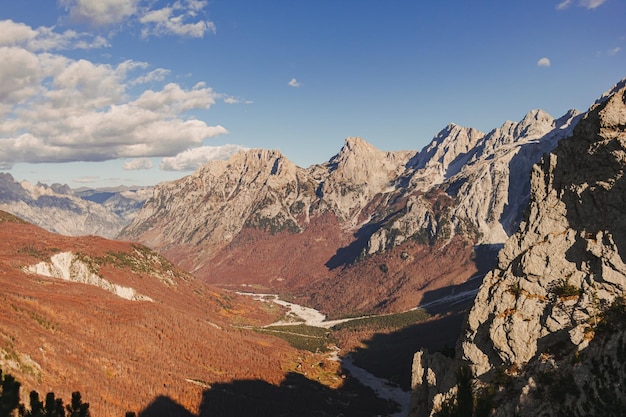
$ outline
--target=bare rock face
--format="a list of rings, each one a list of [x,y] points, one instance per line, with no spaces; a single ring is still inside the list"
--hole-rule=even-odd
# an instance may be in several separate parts
[[[322,200],[326,203],[341,220],[348,221],[348,225],[353,227],[357,224],[360,212],[372,199],[376,194],[389,192],[393,189],[392,185],[396,178],[403,172],[410,157],[410,152],[387,152],[381,151],[359,138],[348,138],[339,154],[330,159],[323,167],[318,194]]]
[[[505,244],[499,255],[498,267],[486,276],[467,320],[466,329],[457,347],[457,361],[452,367],[465,363],[470,365],[478,386],[502,384],[503,375],[509,382],[500,387],[496,415],[551,416],[565,412],[575,415],[587,415],[585,409],[598,405],[599,379],[603,380],[605,394],[619,389],[617,375],[623,372],[625,355],[622,348],[624,341],[623,328],[612,335],[602,334],[600,323],[617,326],[624,318],[609,320],[610,312],[618,308],[626,290],[626,219],[623,214],[626,201],[626,87],[616,90],[590,110],[575,128],[572,137],[561,141],[555,150],[532,169],[530,203],[518,230]],[[451,393],[446,389],[430,395],[430,405],[439,404]],[[414,411],[415,416],[432,415],[433,407]],[[418,364],[414,372],[422,374],[429,371]],[[610,367],[618,368],[612,377],[607,372]],[[414,388],[420,393],[422,383],[418,382]],[[604,368],[596,363],[601,356]],[[564,385],[567,391],[556,391]]]
[[[197,268],[201,259],[216,253],[233,239],[246,225],[253,226],[272,232],[287,229],[297,232],[306,220],[306,214],[313,198],[316,185],[307,177],[302,169],[298,168],[277,151],[267,150],[252,150],[236,154],[228,161],[213,161],[192,174],[177,181],[163,183],[156,187],[153,196],[145,204],[133,223],[123,231],[120,237],[125,238],[141,236],[140,240],[161,251],[179,248],[178,252],[188,254],[189,258],[176,259]],[[186,248],[197,247],[204,242],[202,252],[194,252]],[[299,219],[303,214],[305,218]]]
[[[553,149],[560,139],[569,136],[581,116],[578,112],[572,111],[556,120],[541,110],[532,110],[518,123],[508,121],[498,128],[485,135],[476,130],[450,125],[439,133],[427,147],[412,159],[412,164],[404,175],[409,178],[407,186],[400,191],[407,197],[406,206],[399,216],[394,216],[387,226],[374,233],[367,248],[367,253],[371,254],[390,249],[411,238],[448,239],[459,233],[470,236],[478,243],[490,245],[502,243],[515,231],[521,219],[522,210],[527,206],[530,189],[530,171],[533,164],[539,161],[542,155]],[[433,206],[423,197],[435,189],[443,190],[451,198],[443,211]]]

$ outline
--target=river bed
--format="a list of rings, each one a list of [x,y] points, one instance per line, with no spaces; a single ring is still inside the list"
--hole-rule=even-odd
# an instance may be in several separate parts
[[[350,355],[341,358],[334,352],[335,359],[341,361],[342,368],[347,371],[362,384],[372,389],[377,395],[380,398],[393,401],[400,406],[400,411],[392,415],[394,417],[405,417],[408,412],[410,397],[410,393],[403,390],[398,386],[383,378],[379,378],[366,370],[355,365]],[[259,301],[274,303],[288,308],[287,320],[283,320],[273,323],[268,326],[285,325],[292,325],[305,324],[311,326],[325,328],[330,328],[338,324],[353,320],[356,320],[373,316],[366,316],[335,320],[326,320],[326,316],[318,310],[282,300],[275,294],[262,294],[254,293],[240,292],[237,294],[250,296]]]

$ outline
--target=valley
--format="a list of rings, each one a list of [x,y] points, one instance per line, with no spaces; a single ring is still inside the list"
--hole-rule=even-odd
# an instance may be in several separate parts
[[[302,169],[275,150],[247,149],[226,160],[209,161],[190,175],[146,189],[72,191],[60,185],[18,183],[6,173],[0,181],[0,220],[0,368],[17,376],[26,390],[54,391],[69,399],[71,390],[80,390],[96,415],[122,415],[129,410],[143,416],[239,416],[254,408],[261,415],[432,416],[444,409],[456,416],[464,371],[476,400],[487,401],[491,415],[561,415],[565,410],[576,415],[606,402],[607,394],[624,395],[616,384],[605,386],[586,375],[616,381],[624,375],[623,299],[626,295],[626,269],[623,259],[626,89],[622,80],[582,114],[573,110],[556,119],[541,110],[531,110],[518,122],[508,121],[487,133],[450,123],[421,151],[381,151],[359,137],[347,138],[339,152],[324,163]],[[559,381],[570,390],[555,393]]]

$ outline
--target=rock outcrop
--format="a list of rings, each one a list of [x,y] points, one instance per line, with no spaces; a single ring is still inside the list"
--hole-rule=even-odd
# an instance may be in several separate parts
[[[554,151],[532,168],[530,202],[517,232],[507,241],[499,255],[497,267],[486,276],[467,319],[466,329],[458,343],[456,359],[438,362],[421,352],[416,357],[414,368],[413,416],[430,416],[454,395],[454,375],[459,366],[469,365],[475,378],[474,387],[490,395],[497,416],[601,415],[590,412],[617,406],[607,399],[618,393],[624,396],[622,380],[626,366],[623,299],[626,289],[626,219],[623,214],[626,201],[626,89],[621,83],[596,103],[574,129],[572,137],[561,141]]]

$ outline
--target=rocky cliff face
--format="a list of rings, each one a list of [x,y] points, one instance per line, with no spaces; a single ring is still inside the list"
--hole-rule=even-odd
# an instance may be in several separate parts
[[[9,173],[0,173],[0,209],[19,216],[39,226],[56,233],[71,236],[96,235],[111,238],[116,236],[122,228],[128,224],[141,206],[145,197],[146,190],[126,190],[103,193],[90,192],[76,193],[67,186],[58,184],[48,185],[39,183],[34,185],[26,181],[18,183]],[[102,198],[98,200],[93,196],[97,194]]]
[[[420,352],[414,361],[414,381],[413,416],[432,415],[446,399],[453,397],[456,371],[461,364],[469,364],[475,378],[474,387],[491,396],[497,415],[541,416],[572,415],[588,415],[617,406],[608,399],[618,392],[623,399],[622,379],[626,368],[623,297],[626,290],[626,222],[624,215],[626,188],[624,173],[626,166],[626,89],[623,81],[591,109],[574,129],[572,137],[561,141],[556,149],[532,169],[530,203],[517,232],[507,241],[499,255],[497,268],[486,276],[467,320],[466,329],[457,347],[457,360],[447,360],[440,355],[431,356]]]
[[[563,137],[568,136],[580,116],[572,112],[557,120],[536,109],[517,122],[507,122],[501,127],[485,134],[474,129],[450,125],[437,134],[431,143],[420,152],[410,151],[387,152],[379,150],[359,138],[348,138],[340,152],[326,163],[305,169],[296,166],[277,151],[255,150],[240,153],[228,161],[213,161],[181,180],[160,184],[132,223],[121,233],[120,237],[141,242],[159,251],[210,282],[235,288],[257,284],[267,289],[309,294],[311,303],[328,311],[338,291],[334,284],[344,283],[342,313],[380,309],[387,311],[414,307],[427,291],[463,282],[477,272],[472,249],[475,245],[500,245],[519,223],[522,209],[528,201],[530,168]],[[439,259],[444,249],[455,256],[455,262],[447,264]],[[405,294],[403,301],[393,297],[393,293]]]

